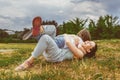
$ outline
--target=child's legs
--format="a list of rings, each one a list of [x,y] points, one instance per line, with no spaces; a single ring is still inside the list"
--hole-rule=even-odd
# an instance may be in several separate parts
[[[58,35],[60,36],[55,37],[55,41],[58,47],[60,48],[64,48],[65,44],[65,40],[63,35]]]

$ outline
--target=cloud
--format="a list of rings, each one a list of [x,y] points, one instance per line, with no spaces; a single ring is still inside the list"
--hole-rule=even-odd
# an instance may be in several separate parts
[[[55,20],[59,23],[58,24],[64,23],[62,22],[65,21],[70,20],[76,17],[86,19],[86,18],[90,18],[95,20],[99,18],[98,17],[106,14],[110,14],[120,16],[119,14],[120,12],[119,5],[120,1],[118,0],[115,1],[111,0],[107,1],[109,0],[28,0],[30,1],[26,0],[0,0],[0,28],[7,28],[17,30],[22,30],[24,28],[31,28],[32,25],[31,24],[33,17],[37,16],[41,16],[43,20]]]
[[[107,1],[108,0],[104,0],[100,2],[106,6],[106,10],[108,13],[113,15],[116,16],[120,17],[120,13],[119,15],[120,11],[120,3],[119,5],[120,1],[120,0],[114,0],[116,1],[111,0]]]
[[[0,26],[4,28],[4,25],[6,27],[14,24],[13,23],[10,19],[8,19],[0,18]]]
[[[94,2],[92,1],[93,2],[89,1],[82,1],[84,2],[74,3],[76,2],[73,3],[71,13],[73,13],[69,16],[74,18],[75,16],[81,18],[88,18],[88,17],[92,19],[97,19],[99,16],[104,15],[107,13],[105,9],[107,8],[103,5],[104,4]]]

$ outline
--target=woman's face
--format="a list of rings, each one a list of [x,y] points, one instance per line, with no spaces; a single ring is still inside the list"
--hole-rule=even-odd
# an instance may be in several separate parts
[[[91,50],[94,46],[95,48],[95,42],[91,41],[85,41],[82,46],[83,46],[86,51],[89,52],[90,52],[90,48]]]

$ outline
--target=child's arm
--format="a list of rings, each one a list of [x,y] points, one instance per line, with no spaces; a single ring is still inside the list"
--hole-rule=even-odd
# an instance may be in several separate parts
[[[82,44],[78,44],[78,46],[77,46],[84,54],[85,56],[86,52],[85,49],[80,45]]]
[[[85,49],[80,45],[82,44],[79,44],[79,37],[75,35],[68,35],[74,38],[75,44],[78,48],[79,49],[85,54],[86,54],[86,53]]]

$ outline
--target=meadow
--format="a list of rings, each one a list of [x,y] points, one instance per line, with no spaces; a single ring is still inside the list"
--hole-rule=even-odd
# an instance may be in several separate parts
[[[120,80],[120,39],[112,39],[110,40],[98,40],[94,41],[97,42],[98,46],[98,50],[96,54],[96,58],[78,60],[74,59],[72,60],[68,60],[58,63],[49,63],[45,60],[43,56],[40,56],[35,62],[33,67],[27,70],[19,72],[15,72],[14,69],[26,59],[30,56],[36,44],[37,43],[0,43],[0,80]]]

